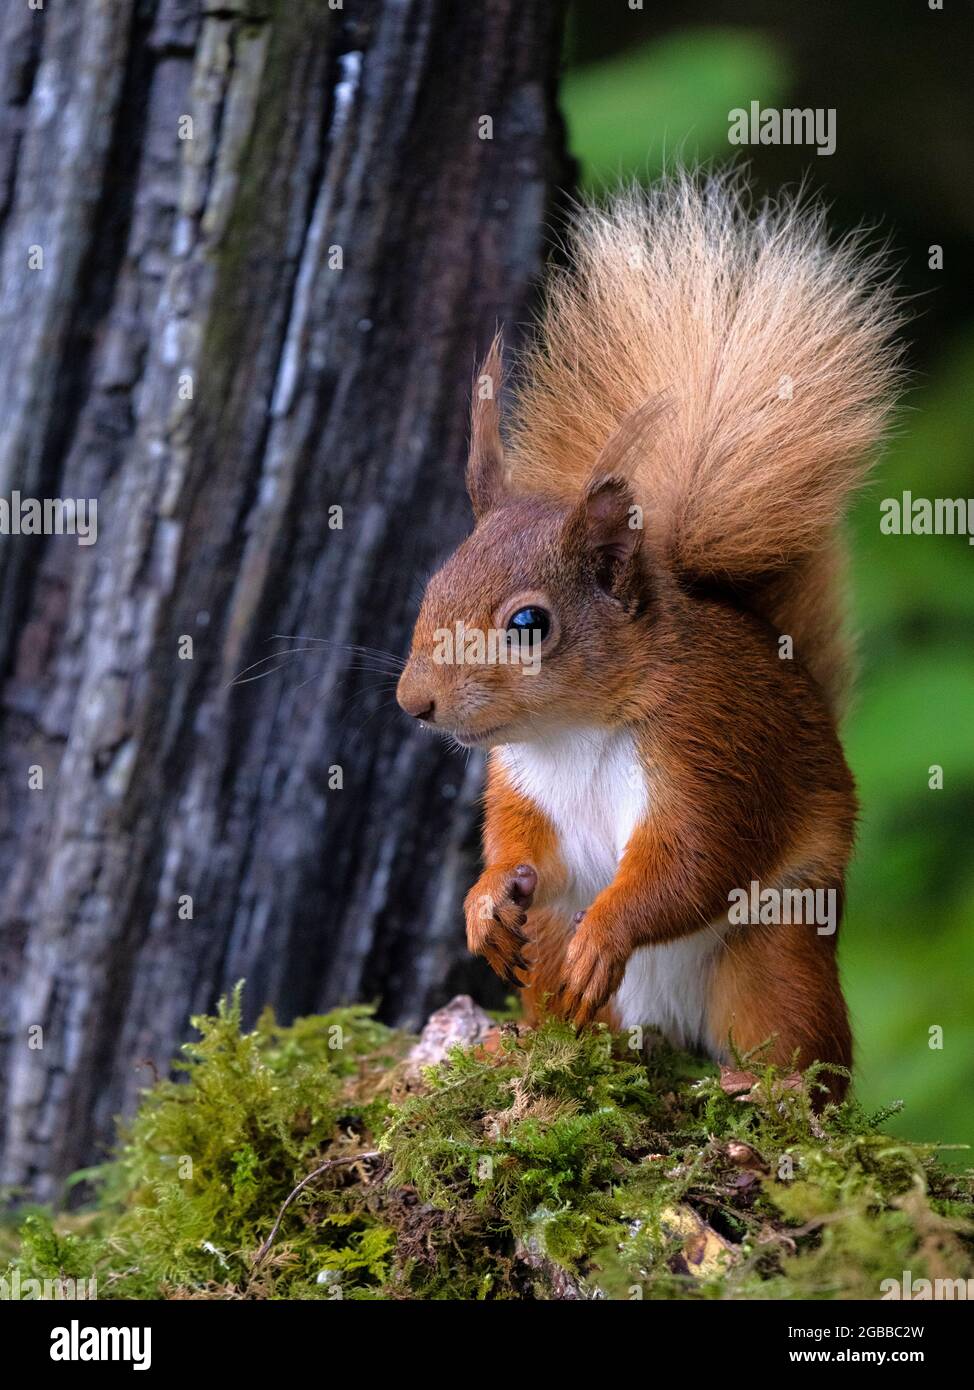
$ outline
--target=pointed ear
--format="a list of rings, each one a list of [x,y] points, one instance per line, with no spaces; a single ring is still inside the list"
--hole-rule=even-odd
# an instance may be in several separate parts
[[[640,462],[650,448],[652,437],[666,408],[666,404],[661,396],[654,396],[624,416],[601,450],[593,470],[593,477],[615,475],[629,479],[637,472]]]
[[[624,417],[601,451],[588,484],[569,518],[568,535],[573,547],[581,546],[586,553],[601,587],[629,607],[638,602],[640,577],[638,559],[644,535],[642,508],[637,505],[629,479],[637,472],[639,463],[650,446],[650,436],[663,408],[660,398],[654,397]]]
[[[475,517],[478,521],[488,512],[500,504],[504,494],[504,453],[500,430],[499,395],[502,383],[502,336],[498,332],[475,378],[472,396],[470,449],[466,473],[466,484]]]
[[[624,602],[629,601],[636,576],[636,562],[643,535],[641,510],[636,504],[632,490],[627,480],[617,475],[595,474],[569,517],[567,530],[573,547],[582,550],[593,570],[598,584],[608,593]]]

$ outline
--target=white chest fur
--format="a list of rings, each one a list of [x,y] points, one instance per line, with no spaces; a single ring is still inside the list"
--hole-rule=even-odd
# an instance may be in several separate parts
[[[567,891],[552,907],[569,921],[577,911],[587,909],[613,878],[635,825],[652,813],[647,775],[630,734],[588,728],[569,731],[535,743],[508,745],[497,752],[516,790],[530,799],[544,812],[556,830],[561,855],[569,875]],[[690,1046],[703,1042],[705,1002],[713,956],[720,943],[719,931],[702,926],[701,932],[672,944],[638,949],[631,957],[614,1003],[621,1026],[657,1026],[677,1045]]]
[[[509,745],[501,750],[502,759],[515,787],[539,806],[557,830],[560,852],[570,877],[567,892],[557,906],[570,915],[589,906],[599,892],[611,882],[634,827],[646,814],[649,800],[645,774],[630,734],[580,728],[549,738],[543,743]]]

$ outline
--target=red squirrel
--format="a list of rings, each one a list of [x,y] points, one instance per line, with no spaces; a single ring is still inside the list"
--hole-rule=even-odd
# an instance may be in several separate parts
[[[522,991],[529,1021],[547,1008],[582,1025],[655,1026],[674,1042],[724,1061],[771,1038],[770,1059],[805,1069],[814,1060],[851,1067],[852,1037],[836,961],[836,934],[857,811],[854,784],[836,731],[850,667],[841,614],[843,510],[887,424],[899,379],[896,300],[879,258],[864,255],[856,238],[829,245],[821,211],[788,201],[753,212],[735,179],[677,174],[647,192],[625,191],[603,207],[578,208],[568,236],[568,264],[551,272],[536,334],[524,353],[501,438],[501,341],[496,339],[475,381],[467,482],[476,528],[428,583],[397,695],[401,708],[466,748],[489,749],[483,846],[486,867],[465,902],[468,945]],[[444,634],[458,633],[530,635],[536,663],[463,657],[463,640],[445,657]],[[784,901],[805,906],[799,921],[774,907]],[[808,910],[812,903],[833,905],[825,918]]]

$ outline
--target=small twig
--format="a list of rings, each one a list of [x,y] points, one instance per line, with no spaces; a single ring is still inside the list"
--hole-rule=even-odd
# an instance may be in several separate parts
[[[379,1150],[373,1150],[327,1160],[305,1177],[291,1192],[283,1203],[273,1226],[267,1238],[257,1252],[252,1263],[252,1269],[256,1270],[266,1257],[276,1237],[287,1209],[305,1187],[324,1172],[339,1165],[379,1157]]]

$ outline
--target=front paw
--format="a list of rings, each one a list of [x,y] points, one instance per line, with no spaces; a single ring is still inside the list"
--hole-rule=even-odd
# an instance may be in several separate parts
[[[594,914],[590,912],[575,915],[576,931],[566,953],[564,982],[557,998],[557,1011],[580,1027],[591,1023],[621,985],[626,965],[626,956],[620,955],[609,933]]]
[[[510,868],[487,869],[467,895],[465,909],[468,946],[472,953],[484,956],[496,973],[517,989],[524,986],[515,973],[516,969],[526,971],[531,967],[522,952],[527,940],[524,928],[537,885],[537,873],[531,865],[523,864]]]

